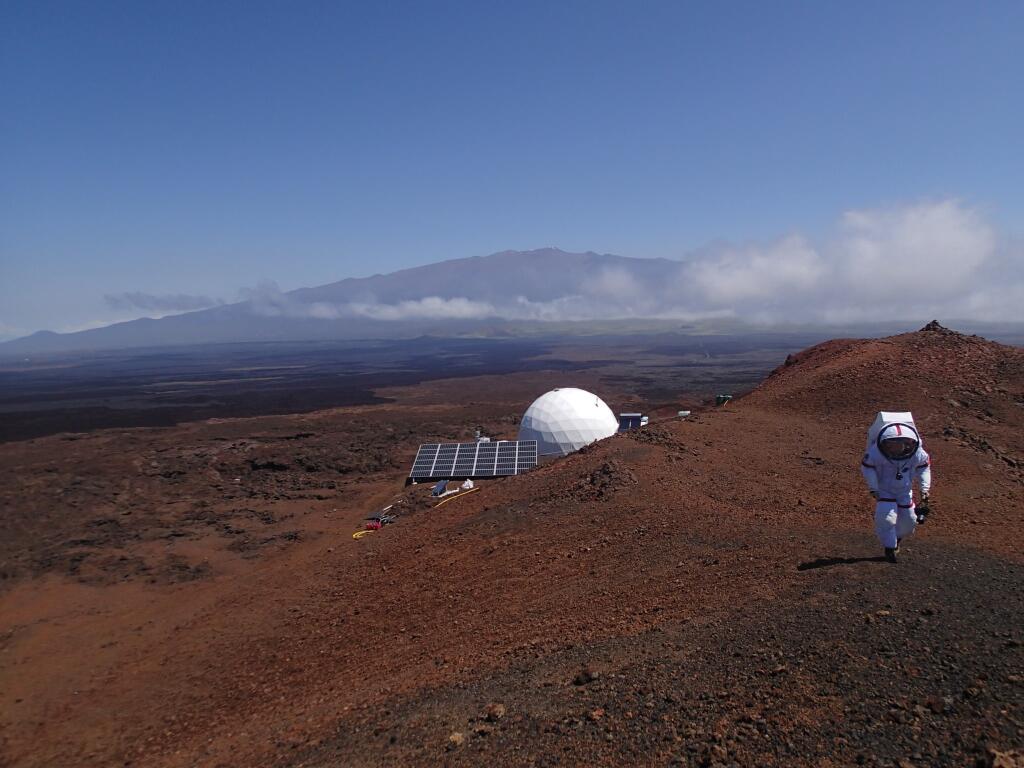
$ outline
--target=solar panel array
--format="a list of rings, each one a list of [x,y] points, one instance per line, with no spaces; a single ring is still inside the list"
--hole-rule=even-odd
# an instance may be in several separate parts
[[[426,444],[420,446],[409,476],[410,481],[425,481],[450,478],[451,479],[483,478],[516,475],[536,466],[538,458],[537,441],[494,441],[485,442]]]

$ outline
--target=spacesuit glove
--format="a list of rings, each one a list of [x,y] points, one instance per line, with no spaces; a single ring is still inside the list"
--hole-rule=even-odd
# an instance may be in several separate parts
[[[920,504],[916,506],[915,513],[916,511],[917,523],[920,525],[925,523],[928,515],[930,514],[929,497],[926,493],[922,498]]]

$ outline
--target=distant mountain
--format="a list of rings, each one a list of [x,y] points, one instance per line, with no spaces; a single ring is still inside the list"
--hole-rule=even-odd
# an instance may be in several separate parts
[[[554,302],[570,296],[587,295],[602,290],[601,281],[627,275],[650,288],[679,269],[679,262],[662,259],[642,259],[590,252],[573,254],[552,247],[530,251],[505,251],[486,256],[451,260],[362,279],[348,279],[316,288],[300,289],[290,294],[297,300],[305,302],[372,302],[389,303],[418,300],[430,296],[451,299],[462,297],[490,303],[496,307],[515,304],[519,296],[533,302]]]
[[[728,263],[631,258],[591,252],[573,253],[547,248],[529,251],[505,251],[487,256],[452,260],[365,278],[352,278],[321,286],[282,292],[271,285],[252,290],[245,301],[157,319],[146,318],[64,335],[47,331],[0,344],[0,356],[236,342],[401,338],[421,336],[564,334],[663,330],[684,326],[692,332],[749,331],[761,308],[791,324],[776,330],[822,329],[821,323],[808,324],[807,302],[794,304],[789,294],[770,292],[762,303],[742,303],[751,286],[750,275],[736,270]],[[929,317],[898,321],[881,318],[869,326],[863,323],[830,326],[830,335],[882,335],[912,328]],[[1024,341],[1022,324],[953,323],[959,330],[979,332],[1017,345]]]
[[[397,337],[427,333],[461,333],[500,328],[505,321],[562,321],[651,317],[679,269],[679,263],[663,259],[640,259],[593,253],[571,253],[551,248],[523,252],[506,251],[487,256],[452,260],[365,278],[350,278],[326,285],[283,292],[267,286],[252,291],[247,301],[156,319],[144,318],[66,335],[45,331],[0,344],[0,354],[63,352],[203,343]]]

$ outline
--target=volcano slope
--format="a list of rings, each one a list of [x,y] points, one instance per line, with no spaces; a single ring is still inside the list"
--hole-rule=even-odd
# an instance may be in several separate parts
[[[752,393],[724,408],[620,435],[519,478],[490,482],[480,491],[432,510],[418,486],[403,493],[399,522],[355,542],[342,527],[295,546],[242,579],[220,578],[167,588],[129,618],[103,606],[63,621],[67,632],[117,638],[120,652],[97,651],[73,696],[49,696],[41,685],[38,704],[4,698],[6,756],[18,765],[275,766],[466,765],[1015,765],[1024,747],[1024,351],[930,326],[919,332],[885,339],[831,341],[792,357]],[[872,506],[858,471],[866,427],[880,410],[912,410],[934,460],[933,515],[893,566],[883,562],[872,532]],[[26,639],[10,639],[6,654],[24,654]]]

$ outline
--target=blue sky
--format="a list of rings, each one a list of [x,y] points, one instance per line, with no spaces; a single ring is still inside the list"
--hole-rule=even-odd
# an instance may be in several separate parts
[[[0,336],[76,327],[144,314],[103,298],[138,294],[235,300],[240,289],[271,279],[285,290],[452,258],[543,246],[678,258],[716,242],[767,242],[791,233],[826,239],[844,212],[952,199],[978,213],[1000,237],[1019,237],[1024,209],[1024,51],[1024,4],[1019,2],[577,3],[6,2],[0,13]]]

